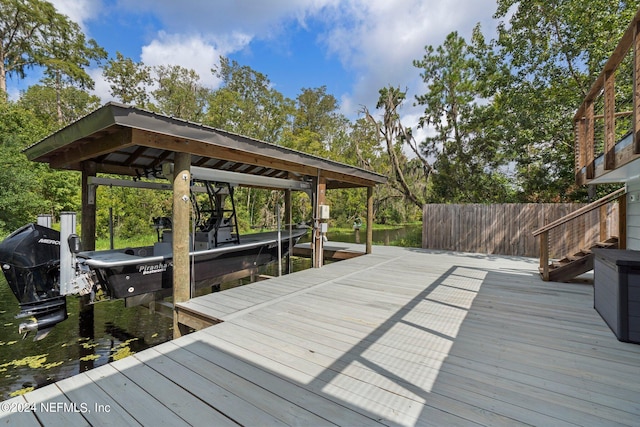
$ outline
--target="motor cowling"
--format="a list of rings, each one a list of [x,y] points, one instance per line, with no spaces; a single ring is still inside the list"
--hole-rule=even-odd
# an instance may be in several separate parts
[[[59,231],[35,224],[28,224],[9,235],[0,245],[0,266],[13,293],[20,304],[21,312],[17,317],[35,317],[37,321],[21,325],[21,329],[28,331],[40,329],[37,323],[42,319],[41,326],[49,328],[67,318],[66,301],[59,291],[60,235]],[[55,324],[50,321],[56,319]]]

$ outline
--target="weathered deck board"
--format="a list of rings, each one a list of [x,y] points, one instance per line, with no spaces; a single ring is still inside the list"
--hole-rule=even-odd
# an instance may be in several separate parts
[[[206,423],[218,425],[505,425],[636,425],[640,415],[640,345],[619,342],[593,308],[593,289],[589,285],[542,282],[537,272],[537,260],[383,247],[373,247],[376,253],[194,299],[186,305],[225,322],[11,400],[25,402],[97,403],[110,406],[110,413],[0,414],[0,423],[53,426],[94,424],[195,425]]]

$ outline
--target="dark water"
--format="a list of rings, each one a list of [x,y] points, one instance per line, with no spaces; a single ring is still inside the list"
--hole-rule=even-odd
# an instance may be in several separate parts
[[[94,326],[92,331],[80,333],[79,311],[79,300],[75,297],[67,297],[68,319],[55,326],[48,336],[38,341],[32,341],[32,335],[23,340],[17,329],[23,319],[14,319],[19,310],[17,302],[6,282],[4,276],[0,274],[0,401],[12,396],[82,372],[172,339],[172,320],[151,312],[143,307],[124,308],[124,301],[103,302],[94,305]],[[389,230],[374,230],[374,244],[420,246],[420,225]],[[330,231],[328,237],[330,241],[357,242],[356,232],[338,233]],[[292,272],[310,268],[310,259],[292,258]],[[263,274],[277,275],[277,264],[264,268]],[[239,281],[223,285],[222,289],[237,286]],[[365,244],[365,231],[360,231],[360,242]]]
[[[412,247],[421,247],[422,225],[411,225],[390,229],[379,230],[373,229],[373,245],[386,245]],[[366,241],[366,230],[342,232],[336,232],[329,229],[328,236],[328,240],[332,241],[354,243],[360,243],[364,244]]]

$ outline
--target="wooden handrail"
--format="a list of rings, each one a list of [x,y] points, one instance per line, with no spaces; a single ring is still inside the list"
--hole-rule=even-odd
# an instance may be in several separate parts
[[[622,62],[625,55],[631,47],[634,40],[634,36],[637,26],[640,21],[640,8],[631,22],[613,52],[605,64],[601,73],[593,83],[583,102],[578,109],[574,117],[574,122],[579,120],[584,116],[589,104],[600,94],[604,84],[607,73],[615,71]]]
[[[631,117],[631,127],[636,130],[640,124],[640,78],[638,72],[633,72],[632,83],[631,87],[619,87],[616,82],[616,76],[625,59],[631,57],[632,61],[632,70],[640,70],[640,8],[632,20],[605,64],[601,72],[590,88],[574,115],[575,147],[577,155],[575,159],[575,176],[577,185],[587,184],[595,178],[640,157],[640,135],[636,134],[633,139],[633,144],[621,153],[616,152],[616,136],[622,123],[618,123],[619,117],[628,116],[628,111],[615,111],[622,106],[616,104],[616,96],[618,92],[628,95],[633,106]],[[603,164],[596,169],[594,154],[596,147],[603,150]],[[597,138],[595,134],[596,121],[603,128],[599,129]],[[593,114],[596,103],[602,114]]]
[[[626,192],[626,186],[613,192],[555,221],[538,229],[533,232],[534,237],[540,235],[540,270],[543,280],[550,281],[549,246],[549,242],[550,230],[562,225],[591,211],[600,208],[617,199],[621,202],[621,206],[625,206],[625,200],[624,195]],[[600,233],[601,239],[604,232],[602,228],[604,223],[601,217],[600,226]],[[619,215],[623,214],[625,210],[621,208]],[[624,237],[622,235],[618,237]]]
[[[549,231],[578,217],[602,206],[618,198],[626,193],[626,188],[623,187],[573,212],[538,229],[532,232],[533,236],[537,236],[545,232]]]

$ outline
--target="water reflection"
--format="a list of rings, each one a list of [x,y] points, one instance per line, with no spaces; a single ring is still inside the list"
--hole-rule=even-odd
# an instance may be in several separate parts
[[[107,363],[172,339],[172,320],[142,307],[125,308],[123,301],[112,301],[85,306],[78,297],[67,297],[68,319],[55,326],[45,339],[33,342],[30,336],[23,340],[18,331],[18,321],[14,318],[20,309],[4,278],[0,274],[0,400],[5,400],[13,395],[20,394]],[[399,244],[417,240],[412,246],[419,246],[420,227],[405,227],[394,230],[374,230],[374,244]],[[328,236],[330,241],[356,242],[358,235],[354,232],[339,233],[330,231]],[[311,259],[292,257],[292,272],[311,268]],[[259,273],[273,276],[277,275],[277,264],[260,269]],[[222,290],[241,285],[249,281],[243,280],[221,285]],[[363,243],[366,235],[362,229],[360,238]]]
[[[39,341],[34,341],[29,336],[24,341],[18,331],[18,322],[13,318],[19,311],[18,305],[5,280],[0,277],[0,401],[10,397],[82,372],[171,339],[172,335],[172,320],[153,314],[143,307],[125,308],[123,301],[114,301],[97,304],[81,313],[79,297],[67,297],[68,319],[54,327],[47,337]]]

